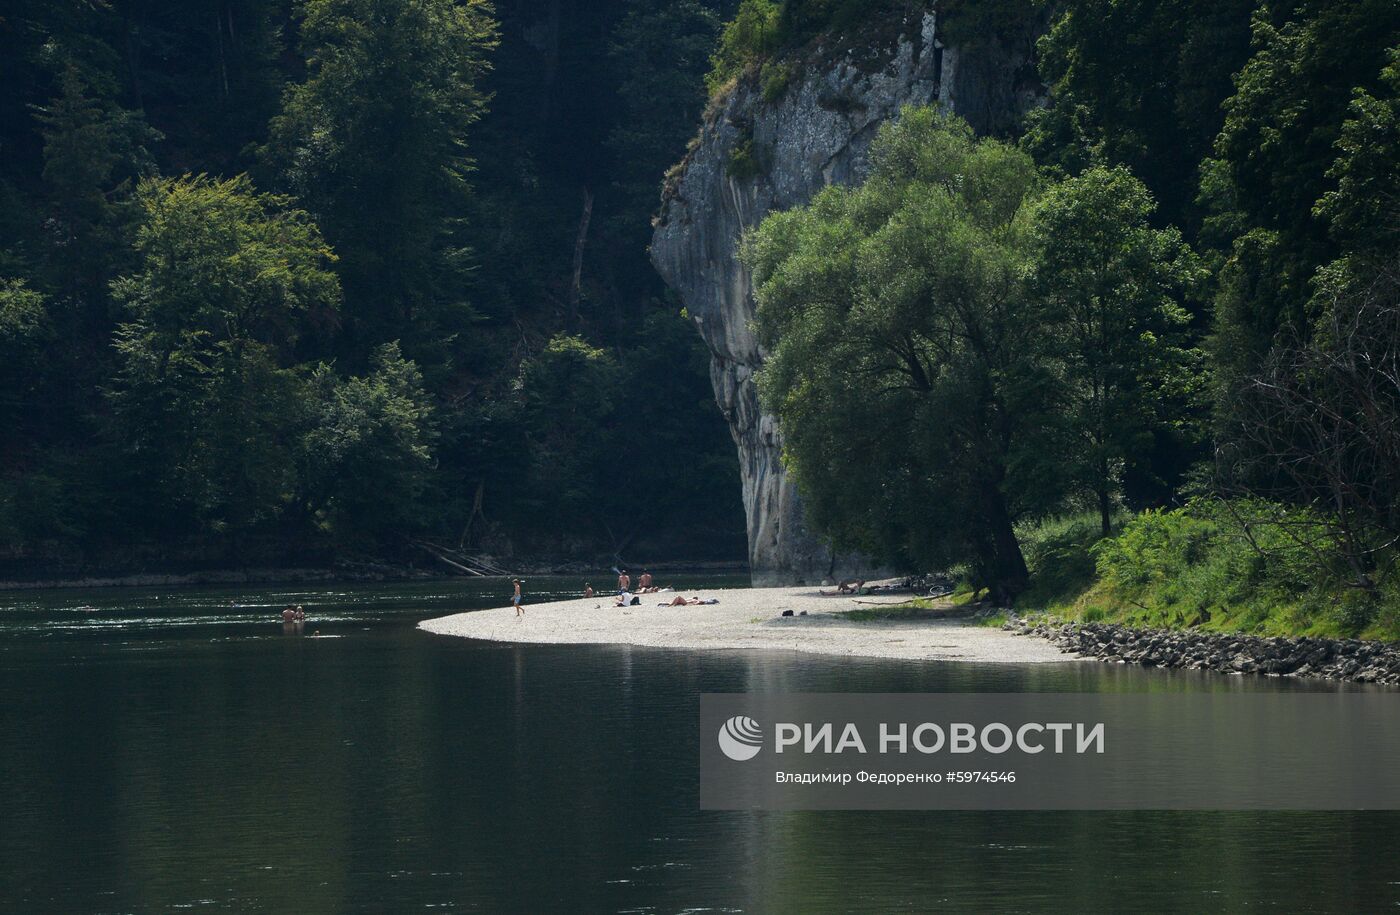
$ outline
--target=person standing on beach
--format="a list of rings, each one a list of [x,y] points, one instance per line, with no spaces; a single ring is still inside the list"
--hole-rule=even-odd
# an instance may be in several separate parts
[[[618,581],[618,589],[619,593],[630,591],[631,582],[630,577],[626,570],[622,570],[619,574]]]
[[[517,618],[523,617],[524,613],[522,602],[522,585],[520,579],[513,579],[513,586],[514,588],[511,600],[516,612]]]
[[[653,587],[653,578],[650,572],[644,569],[644,570],[639,580],[639,586],[642,592],[646,592]]]
[[[584,598],[590,598],[594,597],[594,591],[590,583],[586,583],[584,591]]]

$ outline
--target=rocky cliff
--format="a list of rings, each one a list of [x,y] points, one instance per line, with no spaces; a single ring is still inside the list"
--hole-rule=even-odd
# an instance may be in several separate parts
[[[712,353],[711,373],[717,401],[727,420],[739,452],[752,569],[756,583],[793,583],[867,572],[858,557],[837,557],[804,526],[799,498],[781,463],[782,438],[776,419],[762,410],[753,378],[764,357],[750,329],[754,311],[749,274],[735,256],[742,232],[771,212],[803,204],[825,185],[859,180],[877,127],[907,105],[937,102],[960,114],[981,132],[1002,132],[1015,124],[1021,113],[1041,96],[1030,58],[1035,30],[1010,40],[986,39],[974,46],[945,45],[938,32],[936,14],[929,12],[891,28],[885,22],[869,40],[806,48],[788,66],[794,75],[780,91],[754,74],[742,79],[708,114],[689,156],[670,177],[651,248],[652,261],[669,286],[677,292]]]

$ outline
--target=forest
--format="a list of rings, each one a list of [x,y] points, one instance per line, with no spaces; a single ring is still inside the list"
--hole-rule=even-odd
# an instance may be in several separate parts
[[[18,0],[0,23],[0,414],[0,548],[10,567],[319,561],[346,556],[430,559],[425,543],[516,557],[743,556],[744,526],[735,456],[706,379],[706,353],[645,255],[662,180],[716,100],[747,79],[779,101],[813,46],[921,14],[922,0],[627,0],[536,3],[470,0]],[[813,527],[834,546],[910,572],[949,569],[999,602],[1181,625],[1400,634],[1400,5],[1384,0],[945,0],[937,5],[939,35],[976,47],[1033,25],[1041,101],[1006,135],[980,138],[947,112],[913,107],[880,131],[865,180],[769,218],[743,241],[768,363],[759,380]],[[738,184],[764,163],[730,162]]]
[[[425,545],[490,554],[510,563],[637,556],[738,561],[745,552],[734,448],[710,393],[706,353],[645,258],[662,173],[682,155],[705,103],[704,75],[728,8],[701,0],[601,0],[540,4],[514,0],[14,0],[0,14],[0,477],[0,570],[12,577],[54,571],[284,566],[352,559],[436,563]]]
[[[755,274],[759,333],[772,352],[760,386],[785,426],[786,454],[814,523],[837,542],[905,567],[960,569],[972,594],[986,590],[999,603],[1158,624],[1394,635],[1400,632],[1400,284],[1400,7],[1392,2],[1074,0],[1048,5],[1011,1],[940,5],[945,29],[981,29],[984,37],[1048,12],[1051,24],[1035,48],[1047,97],[1009,137],[977,138],[956,118],[926,107],[883,127],[868,176],[857,188],[828,187],[808,206],[770,216],[747,240],[743,255]],[[865,12],[907,4],[746,1],[722,38],[710,86],[775,69],[816,14],[838,29]]]

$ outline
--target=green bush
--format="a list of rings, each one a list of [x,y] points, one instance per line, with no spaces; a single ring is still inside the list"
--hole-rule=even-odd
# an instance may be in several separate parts
[[[1097,571],[1104,581],[1117,586],[1142,586],[1162,580],[1199,560],[1206,550],[1205,545],[1219,531],[1210,521],[1194,517],[1183,510],[1168,511],[1148,510],[1130,521],[1118,536],[1101,541],[1094,546],[1093,551],[1097,559]]]
[[[1340,559],[1329,519],[1305,510],[1255,499],[1225,501],[1209,498],[1175,510],[1150,510],[1127,520],[1113,537],[1099,539],[1097,519],[1091,515],[1069,516],[1021,526],[1018,531],[1032,576],[1032,587],[1015,602],[1018,612],[1046,612],[1084,622],[1111,621],[1143,626],[1188,627],[1278,635],[1306,634],[1400,639],[1400,586],[1381,575],[1381,585],[1370,591],[1354,586],[1354,576]],[[1382,556],[1377,565],[1389,567]]]
[[[1032,525],[1023,525],[1017,531],[1032,579],[1031,588],[1017,600],[1017,605],[1041,607],[1070,600],[1094,583],[1096,571],[1093,546],[1101,539],[1100,522],[1097,513],[1091,512],[1044,520]]]
[[[797,68],[792,62],[783,62],[769,61],[763,65],[760,74],[760,82],[764,101],[770,103],[775,102],[783,96],[797,72]]]
[[[735,16],[725,27],[718,46],[711,59],[712,68],[706,78],[706,85],[712,95],[719,94],[738,76],[772,56],[797,48],[823,33],[840,33],[865,23],[877,20],[882,13],[902,11],[911,12],[929,5],[923,0],[742,0]],[[780,97],[785,80],[771,87],[777,93],[769,97],[770,87],[765,80],[765,99]]]
[[[756,62],[778,48],[779,22],[782,10],[779,0],[743,0],[735,16],[725,27],[718,46],[712,58],[712,69],[706,77],[706,85],[711,94],[719,93],[728,82],[738,76],[751,64]]]
[[[1079,604],[1105,605],[1116,610],[1113,618],[1141,624],[1203,626],[1215,629],[1276,634],[1394,635],[1396,594],[1390,585],[1369,592],[1356,587],[1343,563],[1329,519],[1306,510],[1253,499],[1231,501],[1203,500],[1172,511],[1148,511],[1126,523],[1119,535],[1094,546],[1099,583]]]
[[[765,171],[761,154],[751,136],[746,136],[736,143],[730,152],[726,166],[726,174],[732,178],[739,180],[748,180],[758,176]]]

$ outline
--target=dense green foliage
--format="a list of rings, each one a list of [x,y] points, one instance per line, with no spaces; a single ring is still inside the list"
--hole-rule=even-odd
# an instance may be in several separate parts
[[[330,253],[306,213],[287,209],[287,201],[255,193],[244,177],[224,182],[188,178],[144,183],[139,196],[146,214],[135,238],[139,270],[114,282],[113,294],[126,319],[116,331],[117,372],[110,395],[122,450],[142,457],[131,468],[154,498],[142,521],[216,530],[248,528],[276,517],[286,494],[293,492],[294,443],[300,400],[292,358],[300,325],[308,313],[334,311],[339,301],[339,285],[327,268]]]
[[[733,452],[707,388],[704,354],[646,261],[645,244],[662,172],[680,156],[709,94],[748,78],[771,102],[837,37],[889,38],[929,5],[919,0],[518,0],[109,0],[17,1],[0,28],[0,544],[6,557],[28,560],[246,562],[337,554],[408,555],[426,540],[465,548],[593,557],[636,550],[737,555],[741,532]],[[1400,540],[1400,10],[1391,0],[948,0],[939,6],[939,36],[968,50],[1048,22],[1037,63],[1050,95],[1007,140],[975,139],[963,124],[917,109],[880,133],[869,180],[768,219],[744,246],[757,283],[758,331],[774,356],[761,378],[814,524],[837,543],[910,568],[966,564],[977,585],[1044,604],[1090,589],[1182,624],[1385,628]],[[761,153],[740,142],[727,165],[736,177],[765,170]],[[1265,605],[1296,608],[1288,624]]]
[[[985,162],[1007,154],[991,140],[968,147],[965,131],[914,112],[882,135],[867,184],[852,192],[828,191],[803,210],[770,218],[749,242],[765,339],[776,355],[765,374],[765,394],[784,418],[788,457],[821,528],[840,541],[904,564],[967,562],[973,584],[1006,595],[1027,586],[1015,573],[1022,552],[1032,580],[1022,599],[1040,606],[1087,600],[1142,607],[1142,621],[1241,628],[1391,631],[1400,526],[1400,79],[1400,8],[1390,2],[1072,0],[1057,7],[1038,51],[1050,103],[1029,113],[1020,143],[1037,161],[988,187]],[[782,6],[755,2],[732,26],[716,76],[778,52]],[[1000,21],[1033,15],[1033,6],[1001,3],[941,9],[944,40],[991,41]],[[990,562],[974,531],[1009,542],[1010,561]],[[1191,508],[1147,513],[1112,535],[1121,510],[1183,504]],[[995,408],[980,437],[966,421],[984,402]],[[984,222],[1005,191],[1016,203],[997,224]],[[991,478],[1004,503],[972,498]],[[945,516],[970,521],[973,531],[948,532]],[[963,137],[964,154],[948,158],[949,136]],[[1093,505],[1096,525],[1077,512]]]
[[[761,378],[764,394],[785,422],[786,453],[814,519],[843,546],[859,548],[892,562],[927,566],[972,562],[978,581],[1006,599],[1027,586],[1027,569],[1013,528],[1018,519],[1048,514],[1087,494],[1097,500],[1107,529],[1126,465],[1150,469],[1155,441],[1182,421],[1168,406],[1190,398],[1189,375],[1199,360],[1181,338],[1185,317],[1178,300],[1198,278],[1196,263],[1176,232],[1150,227],[1151,199],[1127,171],[1098,168],[1048,187],[1026,154],[995,140],[975,140],[965,124],[930,109],[909,109],[875,141],[871,176],[857,189],[828,188],[807,206],[770,217],[749,240],[745,255],[755,272],[760,335],[773,352]]]
[[[1281,512],[1276,504],[1245,500],[1227,501],[1197,500],[1180,509],[1147,511],[1126,521],[1115,537],[1099,540],[1097,525],[1086,516],[1054,520],[1022,530],[1036,584],[1018,600],[1018,607],[1088,622],[1107,621],[1154,627],[1198,627],[1206,630],[1281,635],[1311,634],[1338,637],[1400,638],[1400,598],[1391,582],[1372,595],[1348,586],[1348,572],[1319,557],[1336,556],[1321,543],[1303,542],[1295,534],[1318,524],[1321,519],[1301,508]]]
[[[1198,165],[1210,152],[1225,117],[1220,105],[1233,91],[1232,76],[1249,56],[1250,15],[1259,0],[1077,0],[1067,3],[1039,47],[1041,75],[1052,88],[1052,104],[1030,114],[1026,143],[1044,165],[1072,174],[1094,163],[1123,164],[1139,177],[1161,203],[1161,218],[1181,226],[1192,236],[1200,218],[1195,205]]]
[[[466,300],[465,272],[468,267],[463,215],[469,193],[467,137],[486,107],[482,83],[488,53],[496,46],[496,25],[484,0],[460,4],[452,0],[313,0],[305,5],[299,33],[308,76],[287,90],[281,112],[272,121],[264,158],[275,166],[281,184],[312,210],[340,258],[345,305],[338,349],[342,358],[356,359],[384,341],[404,339],[409,355],[437,368],[452,358],[453,339],[469,329],[474,316]]]
[[[1149,224],[1156,205],[1145,187],[1124,168],[1095,166],[1048,189],[1035,208],[1036,253],[1030,292],[1045,302],[1042,322],[1050,328],[1051,357],[1060,368],[1065,390],[1059,408],[1075,439],[1077,477],[1098,504],[1102,534],[1108,534],[1116,503],[1123,497],[1140,506],[1177,489],[1192,458],[1199,459],[1206,390],[1201,382],[1202,354],[1187,344],[1188,315],[1182,304],[1204,279],[1204,271],[1175,228],[1155,229]]]
[[[604,558],[624,550],[725,558],[742,556],[742,521],[732,444],[709,394],[704,352],[646,262],[645,241],[664,169],[681,154],[706,98],[702,80],[726,5],[700,0],[533,4],[476,0],[248,0],[71,2],[14,4],[0,25],[0,421],[0,552],[21,575],[58,562],[73,567],[326,561],[344,554],[435,561],[414,546],[419,540],[514,555]],[[608,371],[542,378],[566,338]]]

